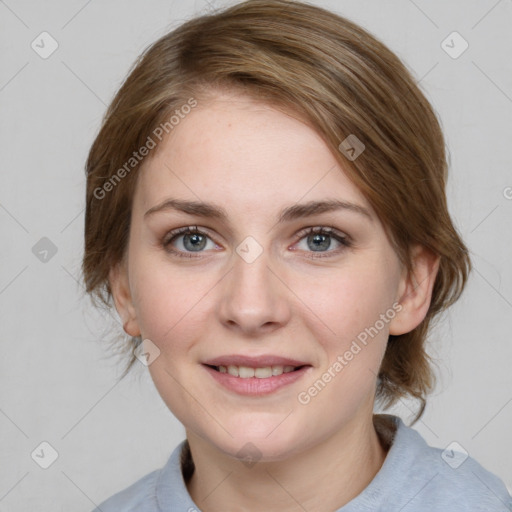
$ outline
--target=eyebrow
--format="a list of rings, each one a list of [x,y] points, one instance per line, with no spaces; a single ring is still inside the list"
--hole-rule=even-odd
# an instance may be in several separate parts
[[[373,217],[367,208],[357,204],[346,201],[331,199],[333,200],[312,201],[301,204],[295,204],[287,207],[282,210],[278,219],[278,223],[282,223],[323,213],[338,211],[342,210],[355,213],[365,216],[371,221],[373,221]],[[145,219],[158,212],[173,210],[196,216],[207,218],[213,218],[226,223],[228,218],[226,209],[211,203],[170,198],[157,205],[149,209],[144,215]]]

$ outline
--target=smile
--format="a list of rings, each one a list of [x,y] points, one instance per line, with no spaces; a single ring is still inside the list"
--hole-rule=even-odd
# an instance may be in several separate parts
[[[256,368],[245,366],[238,366],[232,365],[224,366],[221,365],[212,367],[221,373],[227,373],[232,376],[245,379],[254,377],[260,379],[269,378],[273,376],[278,376],[284,373],[289,373],[303,366],[296,367],[291,365],[280,365],[261,367]]]
[[[271,394],[298,381],[314,369],[311,365],[294,366],[290,365],[276,365],[260,367],[256,367],[228,365],[211,365],[203,364],[202,366],[221,388],[239,395],[258,397]]]

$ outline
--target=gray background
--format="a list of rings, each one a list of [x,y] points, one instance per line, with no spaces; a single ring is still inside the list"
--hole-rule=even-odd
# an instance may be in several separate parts
[[[0,130],[1,152],[0,221],[2,240],[0,275],[0,316],[3,356],[0,360],[0,511],[89,511],[99,502],[164,464],[175,445],[184,437],[184,430],[160,399],[144,366],[138,363],[138,373],[116,384],[121,368],[106,343],[109,328],[122,329],[113,318],[92,308],[78,280],[82,249],[85,185],[84,162],[106,107],[138,54],[151,42],[195,12],[211,10],[225,2],[187,1],[56,0],[46,1],[0,0]],[[444,448],[455,440],[485,467],[500,476],[512,490],[511,427],[512,423],[511,330],[512,321],[512,229],[511,119],[512,111],[512,0],[469,0],[320,1],[312,2],[332,9],[363,25],[388,45],[409,65],[441,118],[451,156],[449,202],[454,221],[470,248],[475,268],[464,295],[431,334],[431,354],[439,360],[439,384],[421,421],[414,426],[431,445]],[[30,456],[43,440],[51,444],[59,458],[47,469],[42,469]],[[446,53],[440,43],[455,30],[469,43],[469,48],[456,59]],[[45,30],[58,42],[58,50],[44,60],[30,45]],[[56,254],[33,253],[33,246],[46,236],[57,248]],[[402,402],[391,411],[409,421],[411,403]]]

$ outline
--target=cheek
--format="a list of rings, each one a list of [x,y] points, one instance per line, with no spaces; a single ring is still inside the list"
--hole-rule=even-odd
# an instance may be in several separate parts
[[[310,323],[310,328],[318,333],[321,331],[325,334],[318,339],[329,345],[332,350],[341,350],[362,332],[371,327],[379,320],[381,314],[385,314],[393,302],[393,275],[388,274],[389,270],[376,262],[366,260],[360,264],[330,270],[322,276],[318,274],[310,276],[301,275],[294,284],[293,288],[298,297],[304,297],[304,306],[301,316]],[[384,330],[379,322],[380,330]]]
[[[151,339],[162,350],[169,345],[178,348],[180,340],[185,340],[195,325],[201,325],[200,319],[202,308],[205,304],[204,298],[215,283],[205,275],[192,277],[191,272],[185,273],[175,266],[161,262],[161,257],[155,258],[149,257],[141,258],[133,257],[133,276],[134,305],[140,329],[143,337]]]
[[[314,330],[316,343],[321,344],[324,354],[320,367],[314,377],[305,382],[298,399],[302,413],[307,415],[307,420],[312,429],[321,429],[323,415],[316,416],[312,411],[329,411],[333,426],[347,421],[354,416],[361,407],[372,407],[375,388],[375,383],[387,343],[390,316],[387,322],[380,320],[390,307],[389,290],[385,284],[375,279],[362,271],[360,274],[340,275],[338,279],[327,282],[323,294],[318,291],[310,295],[311,301],[308,305],[320,315],[321,323],[310,314],[309,330]]]
[[[353,414],[360,404],[373,394],[377,374],[386,348],[390,322],[396,312],[392,309],[393,299],[393,288],[395,276],[391,263],[383,258],[375,258],[334,271],[324,278],[312,280],[302,280],[303,286],[297,294],[308,298],[302,315],[310,331],[314,333],[316,343],[321,344],[324,352],[319,373],[308,383],[301,396],[300,404],[313,403],[312,407],[330,408],[335,415]]]

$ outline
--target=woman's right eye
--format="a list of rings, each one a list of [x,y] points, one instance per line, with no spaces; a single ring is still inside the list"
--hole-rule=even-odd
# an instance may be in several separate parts
[[[210,238],[206,233],[202,231],[197,227],[187,227],[174,230],[167,234],[163,242],[163,245],[166,250],[172,254],[181,257],[194,258],[193,252],[203,252],[203,249],[207,246],[207,242]],[[176,242],[180,247],[176,248]],[[212,240],[212,245],[217,246],[213,242]]]

